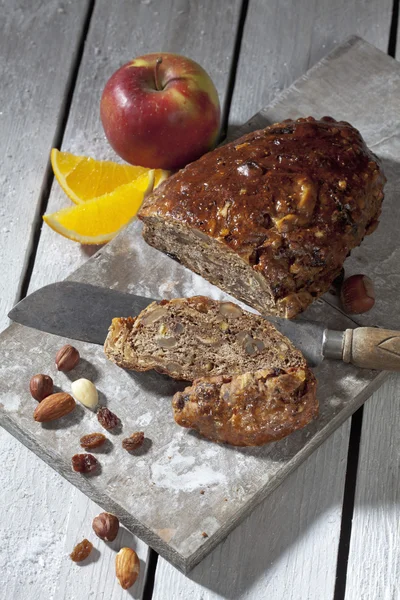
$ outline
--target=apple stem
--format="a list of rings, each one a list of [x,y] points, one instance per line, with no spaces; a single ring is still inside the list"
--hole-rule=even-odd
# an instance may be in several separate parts
[[[159,66],[162,62],[162,57],[158,57],[160,58],[157,58],[154,71],[155,83],[156,89],[159,91],[163,88],[159,86],[158,77],[158,68]]]

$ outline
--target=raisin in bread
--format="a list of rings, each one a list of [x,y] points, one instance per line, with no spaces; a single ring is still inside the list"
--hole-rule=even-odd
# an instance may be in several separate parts
[[[364,236],[376,228],[381,208],[385,179],[378,159],[366,146],[359,132],[349,124],[325,117],[318,121],[309,117],[294,121],[288,120],[248,134],[205,155],[171,177],[156,189],[144,202],[137,216],[144,222],[143,235],[147,243],[170,255],[211,282],[264,314],[272,314],[292,318],[327,290],[340,271],[346,257],[352,249],[360,244]]]
[[[282,437],[306,424],[317,415],[318,407],[315,391],[315,379],[300,351],[268,321],[261,317],[243,310],[232,302],[219,302],[203,296],[151,303],[137,318],[117,318],[113,320],[105,344],[105,352],[108,358],[122,367],[139,371],[154,369],[177,379],[196,381],[173,401],[176,421],[186,427],[193,427],[210,439],[223,441],[238,445],[257,445]],[[246,420],[254,422],[250,429],[246,429]],[[207,407],[204,398],[205,392],[209,398]],[[223,414],[222,430],[218,426]]]

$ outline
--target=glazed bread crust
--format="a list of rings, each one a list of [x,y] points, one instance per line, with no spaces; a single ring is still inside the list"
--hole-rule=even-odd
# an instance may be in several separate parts
[[[288,120],[248,134],[205,155],[168,179],[146,199],[138,215],[144,223],[143,235],[146,241],[249,305],[264,313],[292,318],[327,290],[340,271],[347,254],[377,227],[382,202],[385,179],[378,159],[366,146],[359,132],[349,124],[325,117],[318,121],[309,117],[294,121]]]
[[[318,415],[318,404],[315,393],[316,379],[308,368],[295,367],[284,370],[276,369],[272,370],[264,369],[231,377],[222,376],[194,381],[192,386],[176,394],[173,399],[173,405],[175,421],[181,426],[192,428],[209,439],[238,446],[257,446],[281,439],[306,425]]]

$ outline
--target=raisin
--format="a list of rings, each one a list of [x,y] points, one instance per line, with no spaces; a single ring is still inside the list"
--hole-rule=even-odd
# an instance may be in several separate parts
[[[75,562],[80,562],[86,559],[90,554],[94,545],[86,539],[85,539],[75,546],[71,554],[70,553],[70,558]]]
[[[72,457],[72,466],[75,471],[82,473],[89,473],[94,471],[98,466],[98,461],[93,455],[84,453],[85,454],[77,454]]]
[[[101,407],[97,413],[97,417],[100,424],[107,430],[111,430],[115,428],[119,423],[119,418],[106,407]]]
[[[135,450],[142,446],[144,441],[144,432],[135,432],[128,438],[123,439],[122,444],[122,446],[125,450],[130,451]]]
[[[93,449],[103,445],[107,438],[101,433],[92,433],[83,436],[80,440],[80,445],[85,449]]]

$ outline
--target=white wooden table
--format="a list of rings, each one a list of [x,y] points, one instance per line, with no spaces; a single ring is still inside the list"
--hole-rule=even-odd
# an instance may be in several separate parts
[[[0,106],[1,197],[0,210],[0,327],[8,326],[7,312],[18,299],[42,285],[62,279],[94,253],[94,249],[79,246],[42,227],[41,214],[67,205],[65,197],[53,181],[48,154],[53,146],[103,159],[115,157],[106,144],[99,118],[99,99],[105,81],[117,67],[137,55],[160,49],[186,54],[201,63],[211,75],[220,93],[225,127],[242,123],[350,34],[357,34],[396,57],[398,0],[367,1],[363,0],[197,0],[0,0],[1,101]],[[353,418],[347,422],[238,527],[213,553],[185,577],[127,531],[114,543],[101,549],[83,569],[71,563],[67,555],[78,540],[90,532],[91,519],[101,509],[5,432],[0,429],[0,600],[63,599],[67,600],[141,598],[159,600],[269,599],[302,600],[392,600],[400,598],[400,432],[400,377],[393,375]],[[142,562],[141,579],[125,593],[114,580],[114,551],[121,543],[136,548]]]

